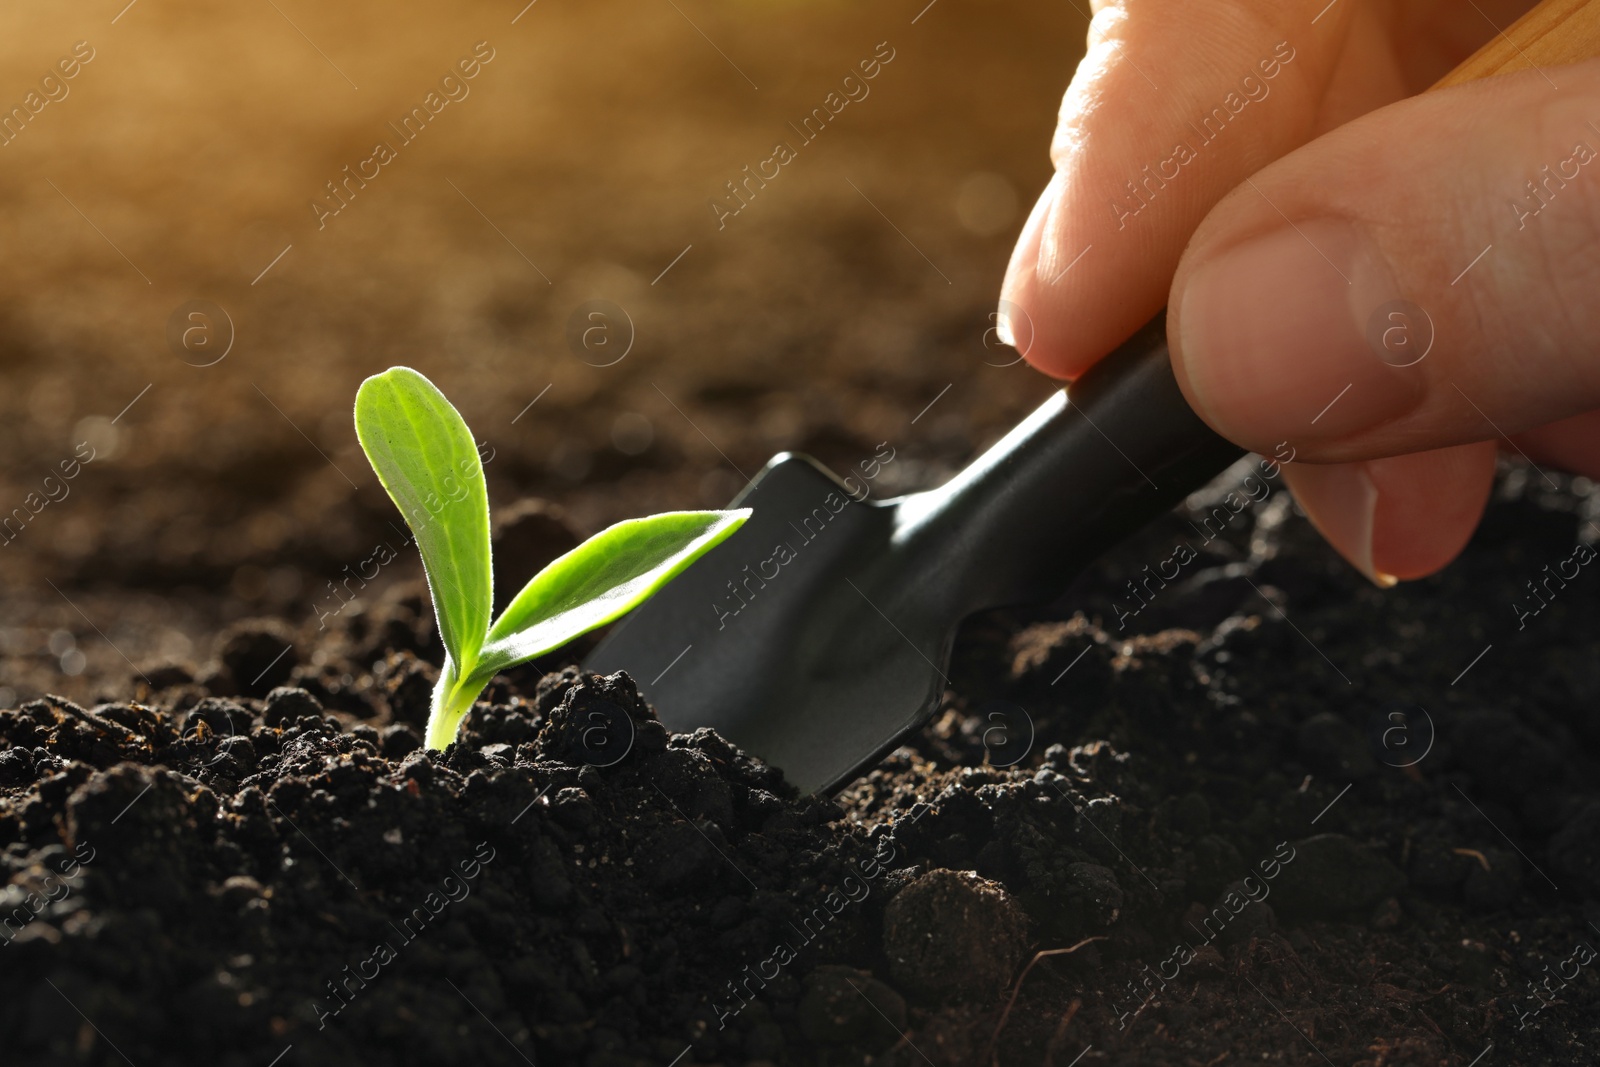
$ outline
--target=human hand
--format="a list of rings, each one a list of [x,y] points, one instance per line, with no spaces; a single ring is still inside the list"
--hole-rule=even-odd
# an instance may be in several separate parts
[[[1315,525],[1350,562],[1380,585],[1428,574],[1447,564],[1468,540],[1488,497],[1497,443],[1577,473],[1600,474],[1600,61],[1511,74],[1414,97],[1528,8],[1531,0],[1393,0],[1095,0],[1089,50],[1067,90],[1052,148],[1056,172],[1024,226],[1004,281],[1001,309],[1036,368],[1073,379],[1167,304],[1173,367],[1186,398],[1209,425],[1238,444],[1268,454],[1286,440],[1297,457],[1284,476]]]

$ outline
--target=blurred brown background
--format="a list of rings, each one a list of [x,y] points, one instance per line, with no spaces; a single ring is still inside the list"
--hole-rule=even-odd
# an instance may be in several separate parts
[[[991,440],[1051,387],[983,342],[1005,261],[1028,205],[1049,176],[1047,146],[1057,104],[1081,49],[1087,14],[1074,3],[936,1],[730,3],[725,0],[556,0],[422,4],[88,0],[75,4],[15,4],[0,10],[0,103],[24,108],[0,154],[0,353],[0,511],[16,516],[0,544],[0,706],[50,690],[84,699],[129,693],[130,666],[208,658],[216,628],[234,618],[278,614],[303,626],[342,568],[367,558],[395,515],[355,443],[349,407],[362,377],[400,362],[429,374],[495,454],[487,469],[493,506],[536,495],[565,505],[583,532],[646,510],[724,504],[772,451],[797,447],[847,466],[887,439],[902,458],[885,473],[891,492],[933,482]],[[390,130],[481,40],[494,57],[409,145]],[[799,155],[721,230],[707,202],[783,140]],[[883,43],[895,56],[809,145],[791,129]],[[310,205],[382,139],[399,153],[322,230]],[[595,298],[624,310],[586,361],[567,339],[569,317]],[[169,319],[196,298],[224,309],[190,321],[189,349],[169,343]],[[71,482],[44,482],[86,440],[97,455]],[[82,40],[76,77],[42,83]],[[373,585],[416,573],[414,556]]]

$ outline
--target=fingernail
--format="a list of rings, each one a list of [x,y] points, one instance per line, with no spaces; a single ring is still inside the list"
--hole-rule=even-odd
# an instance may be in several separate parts
[[[1397,578],[1375,568],[1373,558],[1374,531],[1380,495],[1363,462],[1331,465],[1295,464],[1295,489],[1310,506],[1304,507],[1310,520],[1328,542],[1354,567],[1380,588],[1390,588],[1397,584]]]
[[[1058,181],[1052,177],[1034,203],[1034,209],[1028,213],[1005,270],[1005,279],[1000,285],[1000,301],[995,319],[995,335],[999,341],[1012,347],[1018,347],[1018,332],[1011,321],[1017,317],[1026,318],[1037,288],[1038,247],[1045,231],[1045,220],[1058,196]],[[1029,335],[1024,341],[1024,347],[1032,338],[1032,328],[1020,331]]]
[[[1022,223],[1022,232],[1016,236],[1016,245],[1011,252],[1011,260],[1006,262],[1005,282],[1000,283],[1000,300],[1013,301],[1023,294],[1021,289],[1033,282],[1034,266],[1038,261],[1038,239],[1045,228],[1045,214],[1049,212],[1054,195],[1054,180],[1038,196],[1031,211],[1027,215],[1027,221]]]
[[[1423,373],[1374,347],[1368,329],[1402,295],[1380,250],[1359,227],[1343,221],[1313,220],[1271,231],[1226,250],[1190,274],[1176,300],[1178,361],[1200,415],[1226,436],[1248,447],[1262,448],[1283,440],[1308,443],[1351,436],[1398,417],[1419,402],[1426,388]]]

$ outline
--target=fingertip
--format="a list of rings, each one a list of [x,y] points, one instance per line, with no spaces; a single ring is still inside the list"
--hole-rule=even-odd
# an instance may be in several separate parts
[[[1159,293],[1146,300],[1135,280],[1126,278],[1119,264],[1103,270],[1094,260],[1097,251],[1093,243],[1073,244],[1082,226],[1064,174],[1057,172],[1040,196],[1020,234],[1002,285],[997,315],[1001,340],[1012,345],[1033,368],[1058,379],[1074,380],[1123,341],[1161,307]],[[1066,248],[1077,249],[1071,256],[1061,251]]]
[[[1483,512],[1492,483],[1495,460],[1494,442],[1476,442],[1437,450],[1358,462],[1320,465],[1296,464],[1285,468],[1285,478],[1311,522],[1341,556],[1376,585],[1386,589],[1400,581],[1427,577],[1449,564],[1468,543]]]
[[[1030,211],[1011,254],[1000,290],[998,305],[998,322],[1002,341],[1015,347],[1026,358],[1031,358],[1032,324],[1036,307],[1036,267],[1043,226],[1060,176],[1055,174],[1039,196]]]
[[[1054,232],[1067,223],[1063,218],[1067,179],[1058,171],[1041,193],[1025,223],[1012,254],[1001,289],[997,319],[1001,341],[1013,346],[1032,367],[1052,377],[1071,380],[1083,372],[1100,353],[1086,354],[1070,330],[1068,307],[1053,282]]]
[[[1363,463],[1321,465],[1295,464],[1284,468],[1285,480],[1311,523],[1331,546],[1357,570],[1380,587],[1389,587],[1395,583],[1395,577],[1376,568],[1373,557],[1373,536],[1378,504],[1378,492]]]
[[[1365,462],[1368,474],[1377,488],[1379,504],[1373,531],[1372,559],[1377,570],[1405,581],[1426,576],[1443,569],[1460,554],[1477,528],[1492,489],[1497,448],[1494,441],[1484,441]]]

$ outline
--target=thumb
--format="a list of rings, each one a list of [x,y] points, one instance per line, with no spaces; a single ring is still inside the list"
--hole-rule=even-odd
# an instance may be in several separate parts
[[[1600,61],[1508,75],[1422,95],[1363,116],[1273,163],[1223,200],[1195,233],[1172,284],[1170,329],[1175,372],[1190,403],[1220,434],[1258,451],[1291,441],[1299,459],[1318,463],[1369,460],[1500,438],[1600,406],[1600,301],[1593,298],[1600,268]]]

